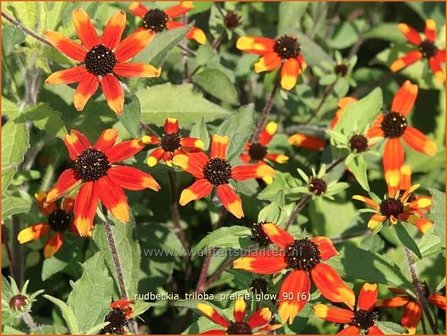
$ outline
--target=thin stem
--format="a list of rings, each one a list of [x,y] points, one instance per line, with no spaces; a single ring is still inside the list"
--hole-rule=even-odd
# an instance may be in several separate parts
[[[182,48],[182,61],[184,70],[183,73],[183,83],[187,83],[189,82],[189,78],[188,57],[188,53],[184,50]],[[186,14],[183,14],[182,16],[182,20],[183,24],[186,24],[187,23]],[[186,39],[183,39],[180,44],[184,47],[186,48]]]
[[[230,258],[221,265],[220,267],[206,282],[204,286],[204,291],[206,291],[220,276],[233,262],[235,260],[234,258]]]
[[[9,261],[9,267],[10,273],[13,279],[17,281],[17,275],[15,267],[15,262],[13,257],[11,251],[8,241],[8,238],[6,233],[6,229],[3,222],[2,221],[1,228],[1,233],[2,241],[5,246],[7,257]]]
[[[143,122],[140,122],[140,127],[146,132],[158,137],[158,135],[156,131],[150,126],[147,124]]]
[[[219,48],[223,41],[226,35],[226,31],[224,29],[221,34],[215,39],[214,40],[212,44],[212,48],[213,50],[217,50]]]
[[[198,293],[202,293],[206,290],[206,286],[205,286],[207,278],[209,268],[213,254],[213,252],[209,251],[205,257],[202,267],[198,282],[196,288],[196,292]]]
[[[33,333],[37,328],[38,330],[38,326],[36,323],[33,319],[31,315],[27,312],[26,312],[21,315],[22,319],[28,327],[30,331],[30,333]]]
[[[194,52],[185,46],[184,46],[180,44],[178,46],[179,48],[190,56],[194,57],[196,56],[195,52]]]
[[[23,25],[23,24],[9,16],[9,15],[3,12],[0,14],[8,21],[12,24],[16,26],[20,29],[26,34],[32,37],[42,43],[46,45],[51,47],[52,45],[46,40],[37,34],[33,32],[24,26]]]

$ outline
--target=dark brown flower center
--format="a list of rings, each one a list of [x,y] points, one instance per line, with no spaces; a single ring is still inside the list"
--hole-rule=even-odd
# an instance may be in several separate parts
[[[366,151],[368,148],[368,140],[365,136],[358,134],[352,136],[349,141],[351,151],[358,153],[360,153]]]
[[[84,61],[86,69],[91,73],[95,75],[104,75],[112,73],[113,69],[117,62],[113,51],[103,45],[97,45],[90,50],[86,55]]]
[[[319,263],[321,258],[321,254],[316,244],[312,242],[307,238],[304,238],[299,240],[295,240],[294,243],[286,247],[285,254],[285,260],[290,268],[307,271],[309,271],[315,267]]]
[[[402,202],[400,200],[392,198],[388,198],[383,201],[380,205],[380,210],[381,214],[389,218],[392,216],[396,218],[398,218],[398,216],[404,212],[404,206]]]
[[[106,175],[107,171],[111,167],[108,159],[104,153],[94,148],[88,148],[83,151],[76,159],[74,165],[74,169],[77,176],[76,177],[85,181],[96,181],[100,178]]]
[[[169,18],[166,13],[162,10],[158,9],[151,9],[144,15],[143,20],[143,25],[145,28],[150,30],[154,32],[161,32],[166,29]]]
[[[163,150],[169,152],[173,152],[180,148],[180,145],[181,135],[178,131],[174,133],[168,134],[164,134],[162,135],[160,140],[160,144]]]
[[[225,159],[219,158],[213,158],[208,161],[203,170],[204,175],[207,180],[214,185],[228,184],[231,177],[231,166]]]
[[[261,246],[264,247],[268,245],[272,242],[268,236],[265,233],[262,228],[263,223],[253,223],[252,227],[251,228],[251,240],[252,240],[258,243],[260,247]]]
[[[318,196],[322,195],[327,190],[327,186],[326,182],[322,179],[321,178],[313,177],[309,183],[308,188],[308,190]]]
[[[236,12],[229,10],[231,11],[228,11],[224,18],[224,24],[227,29],[231,30],[237,28],[240,24],[241,17],[240,16],[236,14]]]
[[[337,64],[334,69],[335,73],[340,76],[342,77],[346,76],[346,75],[348,71],[348,66],[344,64]]]
[[[252,334],[252,331],[250,327],[247,323],[243,322],[230,322],[230,324],[226,332],[229,335],[235,335]]]
[[[26,309],[28,302],[28,300],[26,296],[19,294],[12,297],[11,298],[9,302],[9,306],[11,309],[12,310],[18,311],[22,311]]]
[[[354,314],[354,316],[352,320],[352,325],[354,325],[360,329],[363,330],[367,330],[371,327],[375,325],[376,320],[378,319],[378,313],[374,311],[361,310],[357,310]]]
[[[423,281],[420,285],[422,289],[422,291],[425,297],[428,298],[430,296],[431,292],[431,291],[426,281]]]
[[[267,148],[264,146],[258,143],[254,143],[252,144],[251,144],[248,150],[248,153],[252,161],[256,162],[257,161],[262,161],[265,157],[267,153]]]
[[[48,223],[54,231],[60,232],[64,232],[65,230],[69,228],[71,221],[71,216],[65,211],[61,209],[57,209],[50,213],[48,217]]]
[[[267,282],[265,279],[261,278],[257,278],[253,279],[250,285],[250,287],[255,294],[262,294],[267,292]]]
[[[419,46],[419,48],[422,53],[426,58],[430,58],[436,55],[438,51],[438,50],[434,43],[428,40],[424,40]]]
[[[125,313],[125,312],[120,309],[116,308],[113,308],[113,310],[107,314],[105,318],[105,322],[109,322],[109,324],[102,329],[100,333],[101,334],[121,334],[119,335],[125,334],[125,330],[124,328],[127,324],[127,319]]]
[[[273,48],[276,53],[283,59],[287,59],[297,57],[300,53],[300,49],[301,49],[297,39],[293,37],[286,35],[282,36],[276,40]]]
[[[386,114],[385,114],[381,124],[381,127],[384,133],[384,137],[393,138],[401,137],[405,131],[408,125],[406,117],[396,112],[391,112]]]

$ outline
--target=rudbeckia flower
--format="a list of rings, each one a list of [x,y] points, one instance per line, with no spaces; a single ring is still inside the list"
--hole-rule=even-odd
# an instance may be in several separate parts
[[[47,219],[48,221],[33,225],[20,231],[17,238],[21,244],[26,243],[32,240],[36,240],[51,232],[48,236],[49,236],[44,248],[44,254],[45,258],[51,258],[60,248],[63,244],[64,233],[68,231],[77,234],[76,228],[73,224],[73,220],[72,216],[74,199],[67,197],[62,201],[60,206],[54,202],[46,202],[47,192],[37,192],[35,196],[40,211]]]
[[[330,306],[323,304],[318,304],[313,307],[316,316],[330,322],[339,323],[343,325],[349,325],[337,333],[340,335],[362,335],[366,334],[371,335],[384,335],[384,333],[376,324],[378,317],[378,315],[375,309],[378,294],[378,285],[366,283],[361,288],[358,298],[356,308],[350,310],[342,308]]]
[[[414,185],[402,193],[398,192],[396,194],[390,193],[383,201],[377,200],[378,201],[359,195],[354,195],[353,199],[361,201],[367,204],[375,213],[370,219],[368,223],[368,228],[375,232],[379,230],[383,222],[388,221],[395,226],[400,220],[415,225],[423,234],[434,224],[427,219],[420,216],[420,211],[429,207],[432,203],[431,199],[427,197],[421,197],[413,200],[409,198],[412,194],[420,185]]]
[[[415,102],[418,92],[418,86],[406,80],[393,99],[391,107],[391,112],[382,114],[377,117],[367,134],[369,138],[382,137],[386,138],[383,157],[383,165],[387,184],[391,186],[397,186],[399,182],[399,169],[404,163],[405,152],[401,141],[401,137],[405,141],[407,145],[419,152],[432,156],[436,154],[437,148],[436,144],[415,128],[408,125],[407,118]]]
[[[121,335],[126,333],[124,328],[127,324],[132,315],[133,311],[132,305],[134,301],[125,299],[122,299],[111,303],[110,307],[113,309],[106,316],[104,321],[110,323],[102,329],[101,334],[117,334]]]
[[[233,167],[226,159],[229,140],[227,136],[213,135],[211,143],[211,152],[209,157],[203,152],[181,154],[174,156],[173,163],[177,165],[194,176],[197,180],[189,187],[182,192],[179,203],[183,206],[191,201],[200,199],[209,195],[215,186],[217,195],[225,208],[236,217],[240,218],[244,216],[241,199],[229,184],[230,180],[241,181],[249,179],[263,178],[267,176],[272,176],[276,173],[271,167],[263,163]]]
[[[398,25],[398,29],[403,33],[409,43],[417,47],[417,49],[409,52],[404,56],[392,63],[390,67],[393,72],[395,72],[416,62],[423,58],[427,59],[430,68],[438,81],[442,83],[446,79],[440,63],[445,63],[446,57],[445,49],[440,49],[435,45],[436,35],[436,25],[435,21],[431,19],[427,19],[425,22],[425,37],[423,40],[419,33],[413,28],[406,24],[402,23]]]
[[[97,90],[100,85],[110,108],[118,115],[123,112],[124,94],[120,81],[120,77],[159,77],[160,70],[148,64],[127,62],[145,48],[151,42],[152,34],[147,31],[136,32],[121,41],[122,34],[125,28],[126,16],[125,11],[120,11],[110,18],[105,27],[102,36],[99,37],[87,13],[82,9],[75,9],[73,13],[73,20],[80,43],[71,40],[57,32],[51,31],[44,33],[49,42],[62,53],[80,63],[78,66],[70,69],[58,71],[49,76],[46,81],[47,84],[66,84],[79,83],[75,92],[74,99],[75,108],[79,111],[83,110],[86,103]]]
[[[89,235],[93,227],[93,222],[99,200],[119,220],[126,223],[129,219],[129,208],[123,188],[130,190],[141,190],[148,188],[158,191],[160,187],[153,177],[149,174],[132,167],[123,166],[116,163],[130,158],[146,147],[138,140],[130,140],[115,144],[118,134],[114,128],[103,131],[98,140],[93,146],[84,134],[73,129],[64,139],[65,144],[69,152],[70,159],[74,161],[74,167],[66,170],[62,173],[53,188],[48,194],[45,202],[52,202],[80,185],[80,187],[75,199],[74,208],[74,223],[81,236]]]
[[[261,308],[246,319],[247,311],[247,304],[243,299],[239,298],[235,303],[233,313],[234,321],[231,321],[222,315],[210,305],[202,303],[197,304],[197,309],[205,316],[213,322],[219,325],[223,329],[215,329],[206,331],[201,333],[207,335],[230,335],[253,334],[262,334],[280,327],[280,325],[270,325],[272,314],[269,308]]]
[[[392,308],[405,307],[403,315],[400,322],[403,327],[407,328],[409,334],[415,334],[418,325],[423,316],[423,308],[416,298],[407,294],[405,291],[397,288],[390,288],[390,291],[398,295],[387,299],[379,300],[375,306],[385,308]],[[426,282],[422,283],[424,291],[424,295],[428,302],[445,311],[446,309],[446,297],[441,294],[432,293]]]
[[[297,79],[301,72],[306,68],[306,64],[302,55],[300,45],[296,37],[284,35],[275,40],[267,37],[245,36],[239,38],[236,45],[238,49],[250,53],[262,56],[254,66],[256,73],[268,71],[273,71],[280,68],[281,86],[284,90],[291,90],[296,84]]]
[[[352,289],[347,286],[332,267],[322,262],[331,258],[338,254],[329,238],[318,236],[311,239],[306,238],[296,239],[290,234],[273,223],[262,224],[263,230],[273,243],[278,246],[279,251],[265,250],[255,252],[248,256],[234,260],[233,267],[237,269],[241,269],[258,274],[272,274],[279,273],[285,270],[289,271],[282,284],[278,296],[279,304],[278,311],[283,323],[292,323],[297,314],[303,309],[310,297],[311,285],[311,279],[322,295],[331,301],[344,303],[352,309],[355,299]]]
[[[132,2],[129,7],[130,12],[138,17],[142,18],[142,27],[138,30],[146,30],[156,34],[165,30],[169,30],[177,28],[184,27],[185,23],[174,21],[173,19],[181,16],[194,8],[192,1],[183,1],[178,5],[170,7],[164,10],[156,8],[150,9],[147,8],[139,2]],[[203,31],[197,27],[193,27],[186,36],[189,39],[194,39],[200,44],[204,44],[206,41],[206,37]]]
[[[183,137],[180,132],[178,120],[174,118],[167,118],[164,125],[164,134],[159,137],[151,135],[144,136],[142,139],[143,144],[158,145],[160,146],[154,149],[148,157],[146,162],[151,167],[155,166],[162,159],[167,165],[172,166],[172,158],[176,155],[194,151],[199,151],[203,149],[203,142],[199,139],[191,137]]]
[[[298,148],[303,148],[316,151],[321,151],[325,148],[326,144],[326,141],[318,137],[309,135],[302,133],[295,133],[288,138],[288,143]]]

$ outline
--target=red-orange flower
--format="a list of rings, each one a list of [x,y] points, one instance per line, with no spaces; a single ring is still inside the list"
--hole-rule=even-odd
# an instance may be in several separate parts
[[[181,16],[194,8],[192,1],[183,1],[178,5],[170,7],[164,10],[156,8],[150,9],[147,8],[139,2],[132,2],[129,7],[129,9],[134,15],[143,19],[141,29],[147,30],[153,33],[157,33],[167,30],[184,27],[185,23],[174,21],[173,19]],[[203,31],[197,27],[193,27],[186,36],[189,39],[193,39],[203,45],[206,41],[206,37]]]
[[[233,264],[234,268],[248,271],[259,274],[273,274],[278,273],[285,269],[291,270],[282,283],[278,297],[279,303],[278,312],[283,322],[292,323],[296,315],[303,309],[310,297],[311,279],[323,296],[334,302],[343,302],[352,309],[355,299],[352,289],[347,286],[332,267],[322,262],[338,254],[329,238],[319,236],[312,238],[297,239],[275,224],[269,223],[262,225],[262,229],[272,242],[279,247],[279,251],[269,250],[263,250],[255,252],[248,256],[237,259]]]
[[[401,137],[405,141],[407,145],[419,152],[432,156],[436,154],[437,148],[436,144],[415,128],[408,125],[407,118],[415,102],[418,92],[418,86],[406,80],[394,97],[391,107],[391,112],[379,115],[374,122],[367,134],[369,138],[380,137],[385,137],[386,139],[383,157],[383,165],[387,184],[391,186],[397,186],[399,182],[399,169],[404,163],[405,152],[401,141]]]
[[[76,227],[73,224],[72,214],[74,201],[72,198],[66,197],[62,202],[60,206],[53,202],[46,203],[47,192],[37,192],[35,196],[40,212],[47,217],[47,223],[44,222],[33,225],[20,231],[17,238],[21,244],[38,239],[50,232],[48,239],[44,247],[44,254],[45,258],[50,258],[59,250],[63,243],[64,234],[67,230],[77,235]]]
[[[147,31],[136,32],[121,41],[121,37],[125,28],[126,16],[125,11],[120,11],[110,18],[105,27],[102,36],[99,37],[87,13],[82,9],[75,9],[73,13],[73,20],[76,31],[81,43],[77,43],[57,32],[51,31],[44,33],[48,40],[52,45],[67,56],[81,63],[77,66],[70,69],[58,71],[49,76],[46,81],[47,84],[57,84],[64,83],[68,84],[79,83],[74,96],[74,104],[77,111],[82,111],[89,98],[95,93],[100,85],[110,108],[118,115],[123,112],[124,94],[119,77],[158,77],[161,71],[148,64],[127,62],[146,47],[152,39],[152,34]]]
[[[326,144],[326,141],[318,137],[309,135],[302,133],[295,133],[288,138],[288,143],[298,148],[303,148],[316,151],[321,151],[325,148]]]
[[[410,43],[418,48],[415,50],[411,51],[404,56],[393,62],[390,67],[393,72],[399,71],[403,68],[412,64],[423,58],[427,59],[430,68],[438,81],[442,83],[444,81],[445,77],[444,73],[442,69],[441,63],[445,63],[446,57],[445,49],[440,49],[435,45],[436,35],[436,25],[435,21],[431,19],[427,19],[425,22],[425,39],[422,39],[419,33],[413,28],[406,24],[402,23],[398,25],[398,29],[403,33],[409,43]]]
[[[180,132],[178,120],[174,118],[167,118],[164,127],[164,134],[159,137],[152,135],[143,136],[142,140],[143,144],[160,145],[152,151],[148,157],[146,162],[151,167],[155,166],[161,159],[168,165],[172,165],[172,160],[175,155],[182,154],[189,152],[199,151],[203,149],[203,143],[200,139],[191,137],[183,137]]]
[[[374,311],[376,304],[378,293],[378,285],[366,283],[361,288],[358,298],[356,308],[350,310],[342,308],[330,306],[323,304],[318,304],[313,307],[316,316],[330,322],[339,323],[343,325],[349,325],[338,333],[340,335],[362,335],[366,334],[371,335],[385,335],[376,324],[378,316],[377,312]]]
[[[213,135],[211,143],[211,152],[209,157],[203,152],[181,154],[177,155],[173,158],[173,163],[177,165],[194,176],[197,180],[189,187],[182,192],[179,203],[183,206],[194,200],[200,199],[209,195],[215,186],[217,196],[225,208],[236,217],[240,218],[244,216],[241,199],[229,184],[230,180],[241,181],[249,179],[262,178],[266,176],[272,176],[276,173],[271,167],[263,163],[254,164],[245,166],[232,167],[226,158],[229,140],[227,136]]]
[[[130,158],[146,147],[138,140],[130,140],[115,144],[118,134],[115,129],[108,129],[104,131],[93,147],[85,135],[73,129],[64,139],[70,157],[74,162],[74,168],[64,170],[52,190],[48,193],[46,201],[52,202],[80,185],[79,191],[76,196],[74,206],[74,223],[80,235],[85,236],[90,234],[93,227],[93,222],[99,200],[119,220],[126,223],[129,219],[129,208],[123,188],[130,190],[141,190],[148,188],[158,191],[160,187],[151,175],[135,168],[118,165],[116,163]]]
[[[199,309],[203,315],[224,329],[214,329],[200,333],[206,335],[230,335],[253,334],[264,334],[277,328],[281,325],[274,325],[270,324],[272,314],[269,308],[260,308],[250,316],[246,321],[247,306],[246,302],[240,297],[235,303],[233,313],[234,321],[229,320],[218,312],[210,305],[202,303],[197,304],[197,309]]]
[[[112,302],[110,306],[113,309],[106,316],[104,321],[110,323],[101,330],[101,334],[117,334],[119,335],[126,334],[126,330],[124,328],[127,324],[129,319],[132,317],[133,309],[132,305],[134,300],[123,299],[113,302]]]
[[[401,325],[408,329],[409,334],[416,334],[416,329],[422,317],[423,309],[420,303],[414,297],[409,295],[403,290],[395,288],[389,288],[396,296],[388,299],[378,300],[376,307],[391,308],[405,307],[403,315],[401,319]],[[446,297],[441,294],[432,293],[425,282],[423,283],[424,295],[428,302],[441,309],[446,310]]]
[[[237,41],[237,48],[246,52],[263,56],[254,65],[256,73],[275,70],[281,68],[280,72],[281,82],[281,87],[286,90],[291,90],[295,85],[298,77],[302,71],[306,68],[306,64],[304,58],[301,53],[300,43],[299,45],[297,38],[288,35],[284,35],[275,40],[267,37],[246,36],[240,37]]]

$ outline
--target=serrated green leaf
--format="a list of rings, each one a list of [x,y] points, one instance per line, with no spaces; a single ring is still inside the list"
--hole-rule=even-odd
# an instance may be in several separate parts
[[[32,206],[32,202],[29,200],[17,197],[11,196],[7,196],[2,199],[2,218],[6,218],[13,215],[22,213],[26,213],[29,212]]]
[[[427,217],[434,223],[434,233],[440,238],[440,242],[441,246],[445,247],[446,221],[445,212],[446,214],[446,208],[445,210],[446,204],[445,193],[440,191],[433,188],[427,188],[433,198],[433,204],[431,208],[430,212]]]
[[[124,127],[129,133],[132,138],[139,138],[141,134],[140,133],[141,112],[141,108],[139,99],[135,95],[131,100],[124,105],[124,109],[122,114],[118,116],[120,121]]]
[[[59,299],[52,296],[46,294],[42,296],[44,297],[58,306],[61,311],[63,317],[71,334],[79,334],[80,330],[72,308],[67,305],[66,303]]]
[[[407,333],[407,329],[396,323],[388,321],[377,321],[376,324],[385,335],[402,335]]]
[[[301,27],[300,21],[306,10],[309,4],[308,2],[281,2],[279,5],[279,11],[278,18],[279,16],[278,29],[278,35],[282,35],[286,33],[294,33],[298,31]]]
[[[395,226],[396,233],[398,237],[402,244],[416,254],[416,256],[420,259],[422,259],[422,255],[416,243],[413,239],[408,233],[402,223],[398,222]]]
[[[347,166],[363,189],[369,192],[370,190],[368,181],[367,170],[367,165],[366,163],[363,155],[355,155],[347,164]]]
[[[234,84],[230,79],[225,73],[218,69],[213,68],[209,68],[199,72],[192,77],[192,81],[200,87],[206,92],[222,101],[235,105],[239,104],[238,99],[238,93]]]
[[[26,35],[18,27],[10,25],[2,27],[2,45],[5,56],[9,55],[16,45],[20,44],[25,41]]]
[[[33,122],[36,127],[47,132],[51,136],[56,136],[63,139],[67,132],[65,127],[64,122],[61,118],[60,113],[51,108],[48,103],[41,103],[36,106],[26,111],[15,120],[19,122],[24,122],[28,120]]]

